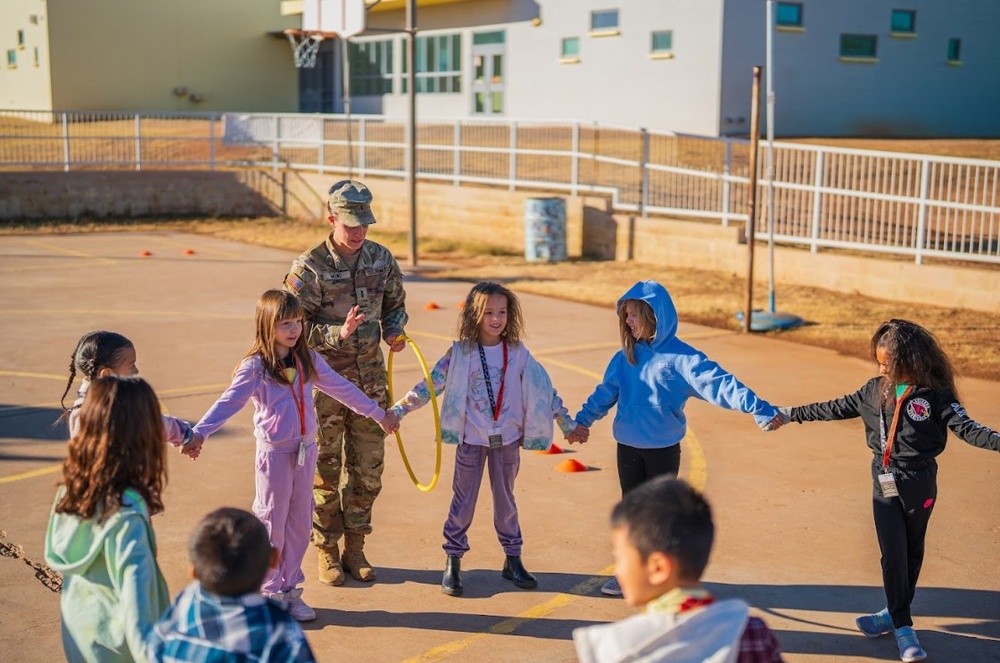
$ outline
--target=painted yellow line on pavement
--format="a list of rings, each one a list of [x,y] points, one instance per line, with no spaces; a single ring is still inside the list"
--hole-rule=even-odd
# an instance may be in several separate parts
[[[601,571],[598,577],[590,578],[577,584],[566,593],[560,594],[511,618],[505,619],[483,632],[433,648],[413,658],[407,659],[403,663],[423,663],[443,660],[460,653],[473,644],[491,635],[503,635],[510,634],[529,621],[542,618],[570,604],[577,595],[585,595],[591,593],[607,580],[605,576],[612,572],[614,567],[610,566]]]
[[[62,380],[68,380],[68,375],[60,375],[22,371],[18,371],[0,370],[0,376],[47,379]]]
[[[53,465],[38,469],[18,474],[0,478],[0,484],[8,483],[20,480],[27,479],[54,473],[62,468],[62,463],[58,463]]]
[[[97,256],[76,250],[60,247],[50,243],[39,240],[30,240],[26,243],[33,245],[61,254],[87,258],[106,264],[117,264],[118,261],[111,259]]]

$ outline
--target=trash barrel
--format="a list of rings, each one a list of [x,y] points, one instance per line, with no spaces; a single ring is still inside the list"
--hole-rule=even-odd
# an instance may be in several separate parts
[[[526,198],[524,212],[525,230],[525,260],[530,261],[546,261],[553,262],[566,260],[566,207],[564,198],[554,197]]]

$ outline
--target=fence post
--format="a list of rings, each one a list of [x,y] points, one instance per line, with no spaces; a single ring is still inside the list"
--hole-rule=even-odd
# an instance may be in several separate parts
[[[817,150],[816,155],[814,169],[812,212],[811,243],[810,246],[812,253],[818,252],[818,242],[820,231],[821,214],[822,204],[822,188],[824,180],[824,167],[825,161],[824,157],[825,153],[821,150]]]
[[[326,121],[322,115],[318,119],[320,129],[319,136],[319,142],[317,155],[318,161],[318,173],[322,175],[325,171],[325,157],[326,137],[325,129]]]
[[[453,142],[454,146],[453,157],[453,186],[459,186],[461,179],[461,143],[462,137],[461,120],[456,118],[453,135]]]
[[[516,187],[515,184],[517,169],[517,157],[516,153],[517,147],[517,124],[514,120],[510,122],[510,142],[509,165],[509,190],[514,191]]]
[[[927,221],[930,168],[930,160],[924,159],[921,166],[921,175],[918,211],[918,225],[917,230],[915,260],[916,264],[922,264],[923,253],[925,246],[926,223]]]
[[[572,133],[571,182],[571,192],[574,196],[578,195],[579,179],[580,135],[580,123],[576,119],[573,124]]]
[[[278,115],[273,115],[273,131],[272,154],[272,173],[276,175],[278,171],[279,145],[279,134],[280,124]]]
[[[215,113],[212,113],[209,117],[209,162],[210,170],[213,171],[216,169],[215,134],[215,128],[217,117]]]
[[[642,143],[642,151],[640,167],[641,182],[640,185],[640,218],[647,218],[647,211],[649,188],[649,173],[648,166],[650,154],[650,137],[647,128],[640,128]]]
[[[140,116],[137,112],[134,117],[135,147],[135,170],[137,171],[141,170],[141,129]]]
[[[731,208],[731,169],[732,147],[732,140],[727,137],[724,142],[725,148],[724,153],[723,176],[722,205],[722,227],[728,227]]]
[[[363,115],[359,119],[359,177],[363,179],[365,176],[367,143],[366,132],[366,121]]]
[[[61,115],[63,144],[64,168],[64,172],[68,172],[70,169],[70,153],[69,138],[67,113],[63,112]]]

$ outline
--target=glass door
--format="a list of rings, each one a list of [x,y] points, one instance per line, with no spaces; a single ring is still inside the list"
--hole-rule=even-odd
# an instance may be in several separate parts
[[[504,113],[505,31],[493,31],[495,32],[474,33],[471,54],[474,74],[471,88],[472,102],[472,113],[476,115],[500,115]]]

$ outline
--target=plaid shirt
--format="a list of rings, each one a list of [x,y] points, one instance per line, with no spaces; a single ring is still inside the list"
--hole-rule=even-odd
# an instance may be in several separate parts
[[[197,581],[184,589],[151,632],[147,646],[147,653],[150,661],[169,663],[252,662],[314,662],[315,660],[304,634],[296,621],[274,602],[254,592],[234,597],[218,596],[205,591]]]

